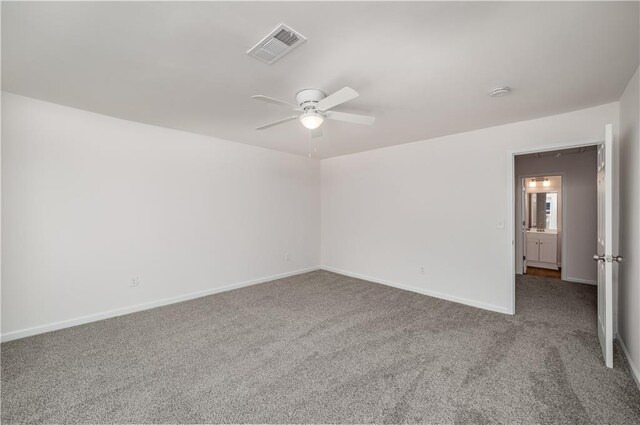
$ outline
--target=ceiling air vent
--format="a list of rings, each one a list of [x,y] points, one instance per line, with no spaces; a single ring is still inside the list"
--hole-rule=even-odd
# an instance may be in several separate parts
[[[271,64],[279,59],[304,42],[306,38],[286,25],[281,24],[246,53],[266,63]]]

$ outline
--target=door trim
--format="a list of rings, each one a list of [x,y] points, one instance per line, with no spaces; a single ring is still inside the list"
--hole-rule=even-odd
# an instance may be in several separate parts
[[[507,205],[509,209],[507,224],[508,228],[507,237],[507,243],[510,248],[510,254],[508,257],[509,265],[507,268],[509,275],[507,279],[511,304],[508,314],[515,314],[515,287],[516,283],[515,264],[515,215],[516,207],[514,194],[517,176],[515,174],[515,157],[519,155],[534,153],[589,146],[602,144],[604,141],[604,135],[600,137],[575,141],[560,142],[551,144],[519,148],[508,152],[508,174],[507,179],[508,183],[507,188]],[[563,230],[562,265],[565,260],[564,250],[566,245],[564,242],[565,215],[563,213]],[[563,210],[565,205],[565,179],[563,179]],[[563,271],[566,267],[562,267]]]

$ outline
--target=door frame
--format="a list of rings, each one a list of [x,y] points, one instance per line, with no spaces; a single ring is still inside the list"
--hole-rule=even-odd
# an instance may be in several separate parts
[[[508,210],[507,218],[508,234],[507,238],[510,254],[508,257],[509,265],[507,268],[509,274],[507,282],[510,293],[511,305],[508,314],[515,314],[515,295],[516,291],[515,254],[516,247],[515,232],[515,212],[517,207],[515,204],[515,187],[518,176],[515,175],[515,157],[519,155],[573,148],[583,147],[602,144],[604,141],[604,135],[596,138],[553,143],[549,144],[518,148],[508,152],[507,201]],[[563,240],[562,262],[563,266],[566,258],[564,251],[566,245]],[[564,189],[565,179],[563,179],[563,212],[564,213],[565,193]],[[563,213],[563,239],[565,235],[564,234],[565,216]]]
[[[562,228],[561,239],[561,248],[560,253],[561,259],[560,263],[561,271],[561,279],[565,281],[566,273],[565,269],[566,253],[566,231],[565,231],[567,222],[566,207],[566,172],[557,172],[544,173],[535,173],[520,175],[516,176],[516,182],[520,181],[525,178],[534,177],[542,177],[561,176],[561,198],[562,220],[561,224]],[[516,236],[514,232],[514,275],[515,273],[515,250],[516,249],[515,240]],[[523,236],[522,244],[526,243],[524,235]],[[524,269],[524,260],[517,259],[522,262],[523,267]],[[516,214],[514,210],[514,223]],[[515,171],[515,161],[514,163],[514,173]]]

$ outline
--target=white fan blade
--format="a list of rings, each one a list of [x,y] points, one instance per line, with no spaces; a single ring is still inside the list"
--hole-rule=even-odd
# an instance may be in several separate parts
[[[375,121],[375,117],[363,115],[341,112],[333,111],[329,111],[325,114],[327,118],[330,119],[348,122],[352,123],[368,125],[372,125]]]
[[[326,111],[331,108],[348,101],[353,99],[359,96],[358,92],[353,89],[348,87],[344,87],[331,95],[319,101],[317,105],[317,108],[322,111]]]
[[[293,108],[297,108],[297,106],[287,102],[276,99],[262,95],[255,95],[251,97],[253,98],[252,99],[258,100],[269,103],[280,105],[288,106]]]
[[[289,121],[298,119],[298,116],[292,116],[267,124],[257,127],[256,130],[261,130],[276,126],[284,123]]]
[[[312,140],[313,139],[321,138],[323,134],[323,133],[321,129],[322,128],[315,128],[317,129],[310,130]]]

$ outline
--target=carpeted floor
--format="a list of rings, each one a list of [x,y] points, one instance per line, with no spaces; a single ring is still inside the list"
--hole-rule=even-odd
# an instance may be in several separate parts
[[[521,277],[517,287],[517,316],[507,316],[322,271],[316,272],[2,344],[2,422],[109,423],[247,423],[526,423],[625,424],[640,423],[640,393],[617,346],[613,371],[603,366],[596,330],[596,287],[540,277]]]

